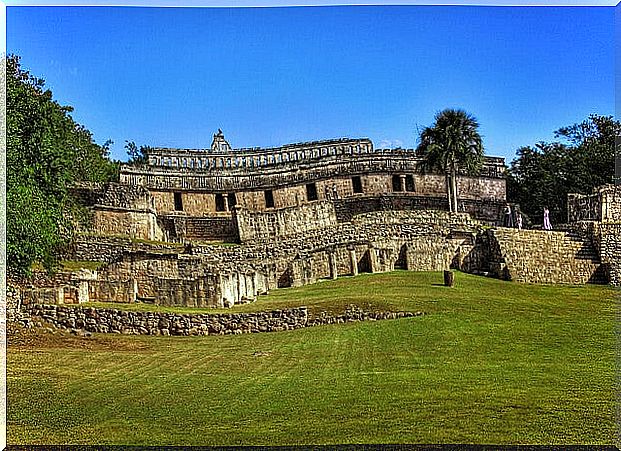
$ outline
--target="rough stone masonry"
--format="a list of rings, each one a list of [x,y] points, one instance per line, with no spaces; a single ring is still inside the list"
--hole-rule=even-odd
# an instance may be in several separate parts
[[[266,312],[230,314],[183,314],[156,312],[138,312],[113,309],[85,308],[66,306],[34,304],[26,307],[25,312],[30,316],[23,320],[25,325],[29,325],[33,318],[38,318],[55,327],[74,332],[81,330],[89,332],[127,334],[133,335],[192,336],[221,335],[283,331],[328,324],[340,324],[348,322],[407,318],[422,316],[423,312],[366,312],[353,305],[348,306],[344,314],[335,316],[324,312],[310,321],[306,307],[277,310]]]
[[[570,195],[568,201],[569,220],[564,231],[527,231],[497,227],[505,198],[504,160],[488,156],[478,177],[459,175],[460,213],[448,213],[444,175],[420,172],[421,157],[412,150],[377,150],[367,139],[345,139],[296,144],[272,149],[233,149],[219,132],[209,150],[155,149],[148,155],[148,165],[122,167],[120,184],[75,186],[75,192],[95,215],[92,227],[79,236],[66,252],[65,259],[89,263],[85,269],[63,272],[18,286],[17,298],[23,304],[80,304],[96,301],[223,308],[252,301],[273,289],[310,284],[343,276],[396,270],[439,271],[452,268],[522,282],[547,283],[621,283],[621,214],[621,196],[617,187],[603,186],[589,196]]]

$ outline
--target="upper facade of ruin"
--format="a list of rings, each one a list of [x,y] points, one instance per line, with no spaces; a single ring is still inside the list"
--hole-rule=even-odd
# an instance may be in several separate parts
[[[290,144],[272,148],[232,148],[220,130],[214,136],[211,148],[207,149],[152,148],[148,153],[148,163],[140,166],[126,164],[121,166],[121,182],[158,189],[237,190],[303,183],[315,180],[354,174],[376,173],[419,172],[419,164],[423,158],[414,149],[376,149],[368,138],[355,139],[345,138]],[[504,157],[485,157],[484,164],[478,177],[502,179],[505,173]]]

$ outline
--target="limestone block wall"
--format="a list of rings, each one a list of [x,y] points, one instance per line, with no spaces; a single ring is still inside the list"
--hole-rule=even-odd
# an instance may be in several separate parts
[[[591,195],[585,195],[570,193],[568,196],[568,222],[573,223],[577,221],[591,220],[592,221],[601,221],[601,204],[599,195],[595,194]]]
[[[458,249],[463,242],[460,240],[452,240],[437,236],[426,236],[419,237],[407,243],[406,260],[407,268],[419,271],[441,271],[451,268],[458,253]],[[455,262],[455,266],[459,266],[460,263]]]
[[[158,223],[157,217],[154,211],[140,211],[132,210],[114,209],[107,207],[95,207],[93,211],[93,222],[92,231],[100,234],[115,235],[125,235],[134,238],[150,240],[163,240],[164,234]]]
[[[215,241],[238,242],[238,234],[236,226],[230,214],[223,216],[195,217],[183,215],[172,215],[160,216],[159,219],[164,235],[164,240],[172,242],[181,242],[197,240],[202,241]]]
[[[378,211],[413,210],[433,210],[444,211],[448,210],[448,201],[445,195],[440,197],[425,196],[416,194],[390,194],[377,196],[360,196],[353,198],[340,199],[334,202],[339,223],[349,221],[355,216],[360,214]],[[478,220],[491,225],[497,225],[501,222],[502,213],[505,203],[492,200],[469,199],[460,198],[459,202],[464,211]]]
[[[154,205],[152,197],[147,189],[141,186],[136,186],[114,183],[106,184],[101,196],[98,200],[97,204],[120,208],[131,209],[139,209],[144,210],[153,209]]]
[[[270,332],[298,329],[308,325],[308,313],[305,307],[267,312],[240,314],[180,314],[157,312],[141,312],[96,308],[76,308],[54,305],[33,304],[25,306],[25,311],[31,316],[41,318],[59,328],[70,330],[81,329],[89,332],[131,334],[136,335],[174,335],[178,336],[201,335],[215,335]],[[406,316],[416,316],[416,314],[409,314]]]
[[[260,239],[266,239],[289,236],[306,232],[311,230],[329,227],[337,223],[334,206],[331,202],[315,201],[315,202],[296,207],[280,209],[266,212],[253,212],[243,208],[236,209],[233,214],[233,219],[237,227],[240,241],[245,242]]]
[[[7,286],[11,285],[13,290],[17,292],[20,302],[30,303],[35,302],[44,302],[62,304],[76,304],[84,301],[88,296],[84,286],[81,281],[93,278],[93,271],[83,269],[75,272],[67,271],[59,271],[52,274],[48,274],[44,271],[35,271],[29,278],[22,278],[11,275],[7,275]]]
[[[81,184],[72,188],[75,195],[86,206],[91,207],[93,214],[93,222],[90,227],[91,232],[114,235],[127,235],[135,238],[157,240],[164,236],[158,225],[154,199],[146,188],[141,186],[110,183],[108,184]]]
[[[536,283],[555,283],[584,284],[588,282],[601,283],[607,283],[607,276],[595,249],[590,240],[568,232],[545,231],[535,230],[521,230],[502,228],[489,230],[491,240],[497,244],[496,248],[501,255],[494,256],[500,267],[496,268],[496,276],[503,277],[519,282]]]
[[[28,325],[32,319],[41,319],[55,327],[76,332],[80,330],[87,332],[130,334],[136,335],[189,336],[222,335],[251,333],[278,332],[308,327],[359,321],[409,318],[421,316],[424,312],[392,312],[382,311],[366,312],[354,305],[348,306],[343,314],[333,315],[323,312],[311,319],[306,307],[277,310],[265,312],[230,314],[181,314],[157,312],[138,312],[97,308],[76,308],[53,305],[27,305],[22,311],[18,321]]]
[[[474,177],[461,175],[457,179],[458,197],[462,199],[475,199],[484,200],[491,199],[500,202],[506,201],[506,181],[504,178],[490,177]],[[446,196],[446,183],[445,176],[441,174],[415,174],[415,193],[419,195],[438,196]],[[383,193],[391,191],[390,189]]]
[[[155,208],[154,200],[149,191],[144,187],[138,184],[134,185],[121,183],[105,183],[107,184],[83,182],[75,185],[70,188],[75,197],[81,201],[83,205],[90,206],[101,205],[120,209],[135,210],[149,210]]]
[[[18,318],[21,307],[21,298],[19,286],[7,281],[6,286],[6,320],[9,322],[14,321]]]
[[[215,194],[210,192],[202,192],[186,190],[180,187],[179,189],[170,191],[158,190],[152,190],[151,193],[154,199],[154,205],[159,215],[166,215],[172,213],[184,213],[191,216],[202,216],[214,214],[222,214],[226,216],[227,212],[216,212]],[[181,202],[181,209],[177,210],[175,203],[175,193],[180,196]]]
[[[610,284],[614,286],[621,286],[621,223],[614,224],[610,223],[597,224],[596,233],[599,239],[599,248],[601,259],[609,268]]]
[[[136,283],[134,279],[120,280],[105,280],[102,275],[102,280],[89,281],[88,286],[88,291],[89,297],[87,302],[105,302],[128,303],[133,303],[136,299]],[[50,303],[43,300],[40,300],[36,303]]]
[[[158,305],[212,308],[224,306],[219,297],[219,289],[217,275],[210,274],[210,275],[180,278],[156,277],[152,283],[153,291],[153,302]]]
[[[466,214],[450,215],[445,212],[406,212],[375,212],[358,216],[355,221],[284,237],[278,240],[268,239],[257,239],[245,245],[232,248],[197,246],[193,250],[211,261],[225,261],[236,262],[251,261],[264,262],[270,288],[304,285],[322,278],[356,274],[360,272],[375,272],[390,271],[398,267],[414,270],[433,270],[454,267],[467,269],[479,262],[471,256],[474,246],[474,234],[479,225]],[[436,244],[432,251],[434,256],[433,262],[426,257],[431,242]]]
[[[458,194],[459,198],[468,199],[493,200],[500,202],[506,201],[506,179],[502,178],[476,177],[470,177],[460,176],[458,179]]]
[[[63,258],[67,260],[103,262],[113,262],[118,261],[126,254],[134,252],[165,254],[177,254],[183,252],[185,246],[175,243],[153,243],[135,242],[126,237],[121,237],[97,235],[78,235],[72,244],[67,248]]]
[[[568,222],[572,223],[585,220],[615,223],[621,223],[621,187],[613,185],[605,185],[595,189],[593,193],[589,195],[576,194],[572,193],[568,194]]]
[[[269,230],[281,230],[273,226],[280,221],[281,227],[288,226],[287,233],[275,239],[268,234],[257,234],[245,244],[232,247],[196,244],[185,246],[126,243],[122,255],[105,255],[112,246],[96,249],[94,253],[99,258],[108,258],[111,263],[98,270],[97,281],[89,282],[89,297],[93,300],[113,300],[124,302],[142,301],[168,305],[225,306],[256,299],[258,294],[280,287],[304,285],[322,279],[367,272],[381,272],[401,268],[413,270],[435,270],[453,267],[472,267],[473,263],[463,264],[473,249],[472,235],[481,226],[466,213],[451,215],[442,211],[399,211],[371,212],[357,215],[352,222],[338,223],[332,203],[319,201],[293,209],[283,209],[270,215],[262,212],[248,212],[247,217],[274,218],[261,224]],[[303,224],[319,224],[321,228],[305,230]],[[313,217],[312,222],[299,217]]]
[[[361,180],[364,194],[375,194],[388,193],[392,191],[392,181],[390,177],[385,174],[370,173],[368,172],[361,175]]]
[[[471,246],[462,235],[472,233],[480,226],[466,214],[451,215],[441,211],[410,211],[372,212],[356,216],[352,222],[338,224],[331,202],[318,202],[295,209],[295,215],[309,215],[315,218],[325,213],[326,222],[322,228],[304,231],[297,227],[291,234],[274,239],[268,236],[257,237],[246,244],[233,247],[196,244],[189,246],[138,243],[105,237],[89,251],[87,245],[77,253],[83,259],[96,258],[110,262],[98,270],[95,277],[83,277],[77,281],[86,287],[86,293],[82,295],[83,301],[150,302],[167,305],[208,306],[222,307],[253,300],[260,294],[274,288],[304,285],[322,278],[332,278],[364,272],[382,272],[400,268],[415,270],[447,269],[451,266],[458,267]],[[121,244],[121,254],[114,252],[115,244]],[[290,211],[280,220],[287,221]]]
[[[146,298],[155,296],[155,278],[164,275],[175,278],[184,277],[179,274],[178,254],[145,254],[132,252],[124,255],[121,260],[108,265],[98,271],[98,275],[101,279],[112,282],[119,282],[128,283],[134,279],[138,285],[136,296]]]
[[[125,303],[146,302],[161,305],[174,305],[192,307],[230,307],[236,304],[256,301],[257,296],[268,291],[268,284],[263,273],[243,267],[236,271],[232,264],[228,269],[209,273],[206,268],[203,272],[193,271],[188,265],[178,264],[179,260],[169,259],[162,256],[153,256],[152,258],[141,260],[136,265],[125,261],[111,264],[99,271],[84,277],[75,274],[71,283],[57,284],[52,281],[48,286],[28,286],[22,288],[20,297],[25,304],[75,304],[89,302],[106,302]]]
[[[607,185],[600,190],[602,198],[602,222],[617,223],[621,223],[621,186]]]
[[[221,307],[231,307],[236,304],[241,304],[255,301],[258,295],[267,293],[268,289],[266,279],[266,275],[262,272],[248,270],[244,271],[230,271],[218,274],[217,279],[216,306]]]
[[[190,216],[203,216],[216,212],[215,199],[215,195],[210,193],[187,191],[179,192],[181,198],[183,211]],[[174,194],[169,193],[172,202],[174,207]],[[166,213],[168,211],[162,211],[162,213]]]
[[[151,194],[153,197],[156,210],[159,214],[165,214],[169,212],[175,211],[174,200],[174,191],[162,191],[154,189],[151,189]]]

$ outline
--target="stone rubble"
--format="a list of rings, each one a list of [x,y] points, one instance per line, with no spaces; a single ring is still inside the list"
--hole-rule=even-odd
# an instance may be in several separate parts
[[[424,315],[422,312],[367,312],[354,305],[349,305],[344,313],[336,316],[322,311],[316,318],[309,320],[307,308],[303,307],[251,313],[219,314],[185,314],[145,311],[133,311],[87,307],[76,307],[56,305],[32,304],[22,306],[20,315],[12,317],[14,322],[26,327],[32,327],[46,323],[56,328],[63,329],[82,336],[88,333],[110,333],[136,335],[185,336],[221,335],[285,331],[330,324],[340,324],[348,322],[408,318]]]

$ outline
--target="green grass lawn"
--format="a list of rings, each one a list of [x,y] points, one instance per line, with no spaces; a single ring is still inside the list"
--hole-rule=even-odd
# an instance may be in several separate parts
[[[191,445],[262,445],[359,443],[520,443],[538,444],[615,442],[615,303],[621,291],[601,286],[541,286],[517,284],[456,273],[456,288],[442,287],[442,274],[402,272],[345,278],[296,289],[277,290],[253,304],[232,308],[232,312],[306,305],[313,311],[340,311],[351,302],[368,309],[425,311],[425,317],[325,326],[278,333],[198,337],[154,337],[98,335],[89,338],[37,336],[35,340],[9,345],[7,360],[7,430],[9,443],[33,443]]]

